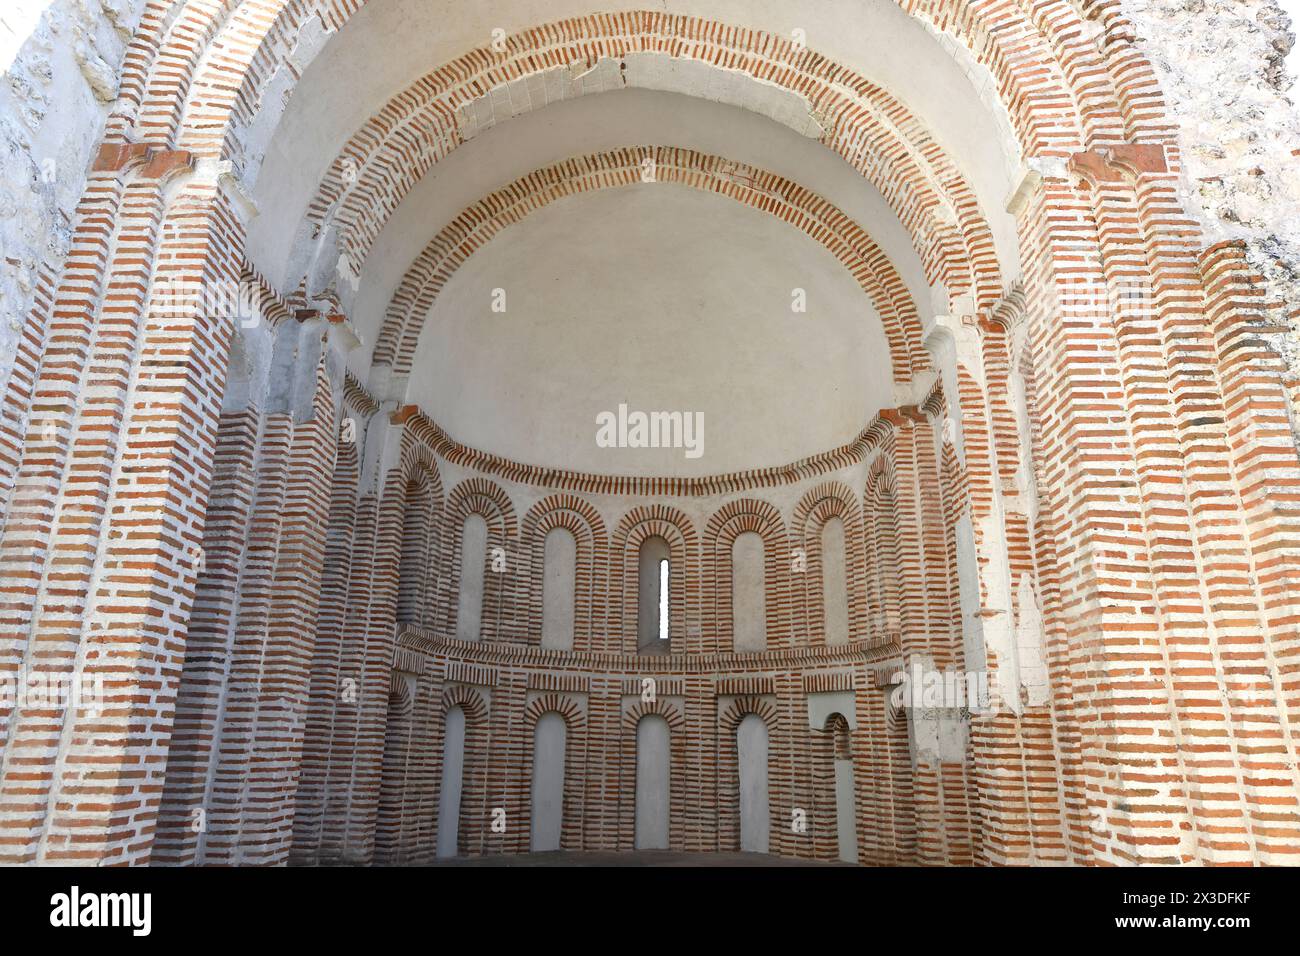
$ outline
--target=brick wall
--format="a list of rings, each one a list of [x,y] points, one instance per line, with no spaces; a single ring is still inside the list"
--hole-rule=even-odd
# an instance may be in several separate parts
[[[446,151],[410,149],[412,140],[458,145],[460,108],[532,75],[637,53],[727,70],[817,104],[822,141],[873,184],[893,207],[947,312],[930,322],[863,229],[791,180],[666,145],[571,159],[487,195],[433,240],[387,308],[376,377],[402,370],[443,272],[470,250],[469,224],[505,229],[530,204],[633,176],[647,148],[667,179],[722,191],[778,215],[826,244],[874,299],[889,333],[899,408],[881,410],[855,443],[786,468],[698,479],[635,479],[546,471],[460,446],[398,396],[373,396],[343,373],[350,332],[337,288],[271,290],[245,260],[243,179],[258,165],[258,134],[326,38],[341,41],[360,0],[153,1],[103,14],[131,38],[101,33],[79,69],[107,111],[80,113],[85,178],[78,201],[23,200],[22,210],[65,208],[69,224],[19,290],[0,439],[0,673],[13,687],[33,672],[100,683],[100,706],[87,710],[7,697],[0,705],[0,859],[10,862],[156,863],[419,860],[435,845],[442,721],[458,705],[468,718],[462,849],[492,853],[525,848],[533,726],[544,712],[560,712],[568,728],[564,846],[627,847],[629,743],[644,677],[655,678],[676,761],[671,841],[697,851],[736,845],[734,725],[753,712],[769,727],[774,852],[826,856],[827,723],[810,724],[814,694],[852,695],[835,728],[854,758],[861,861],[942,863],[1291,863],[1300,851],[1296,558],[1300,548],[1294,328],[1300,311],[1288,259],[1286,151],[1270,139],[1243,173],[1189,137],[1200,117],[1186,90],[1198,57],[1170,60],[1151,33],[1170,5],[1111,0],[986,4],[902,0],[898,6],[956,44],[1002,106],[1025,167],[1011,205],[1019,240],[1018,276],[996,257],[990,225],[959,165],[901,100],[845,66],[779,37],[684,15],[629,11],[542,25],[438,67],[367,118],[318,186],[310,222],[339,232],[338,250],[361,263],[405,193]],[[748,529],[764,537],[769,651],[750,657],[729,653],[730,539]],[[579,538],[574,651],[540,649],[541,541],[558,524]],[[653,534],[672,547],[674,654],[635,655],[636,547]],[[996,706],[990,714],[896,706],[892,675],[915,663],[988,673]],[[482,514],[507,569],[486,572],[481,641],[455,640],[461,531],[466,515]],[[828,645],[819,616],[820,525],[833,514],[846,524],[851,641]],[[228,289],[242,280],[259,294],[258,328],[242,330],[240,314],[173,294],[176,286]],[[1215,4],[1217,39],[1250,34]],[[241,348],[260,371],[256,389],[240,380]],[[792,809],[813,811],[807,834],[786,826]]]

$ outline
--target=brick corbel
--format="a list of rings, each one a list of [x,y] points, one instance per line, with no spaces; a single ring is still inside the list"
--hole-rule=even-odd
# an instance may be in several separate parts
[[[928,418],[918,405],[904,405],[894,409],[881,409],[878,417],[896,427],[902,427],[908,422],[924,422]]]
[[[189,171],[194,168],[196,158],[192,152],[185,150],[157,150],[151,152],[145,165],[141,172],[142,178],[162,181],[177,173]]]
[[[178,172],[190,170],[195,166],[195,155],[187,150],[158,149],[141,143],[102,143],[92,166],[92,172],[109,172],[120,173],[139,166],[141,178],[149,180],[163,180]]]
[[[338,325],[347,323],[347,316],[340,312],[317,309],[301,309],[294,312],[294,319],[300,323],[315,320],[320,320],[329,324]]]
[[[419,415],[420,411],[419,406],[414,404],[407,404],[397,408],[390,414],[390,424],[397,426],[405,425],[409,421]]]
[[[1134,183],[1144,174],[1169,172],[1164,146],[1157,144],[1141,144],[1123,143],[1071,154],[1068,170],[1083,179],[1091,186],[1123,182]]]
[[[137,164],[147,161],[150,151],[146,144],[121,142],[122,143],[102,143],[92,165],[92,172],[120,172]]]

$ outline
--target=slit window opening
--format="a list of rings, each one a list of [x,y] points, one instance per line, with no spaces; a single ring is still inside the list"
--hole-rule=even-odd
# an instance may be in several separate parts
[[[659,561],[659,614],[658,635],[659,639],[664,641],[668,640],[669,562],[666,558]]]

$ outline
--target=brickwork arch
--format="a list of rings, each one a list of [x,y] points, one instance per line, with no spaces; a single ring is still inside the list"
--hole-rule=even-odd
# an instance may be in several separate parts
[[[555,713],[563,719],[566,726],[565,756],[561,834],[561,849],[570,850],[583,849],[582,825],[584,816],[584,768],[586,764],[588,726],[585,708],[582,701],[571,695],[556,693],[546,693],[535,698],[526,705],[523,715],[528,752],[525,768],[525,784],[531,787],[534,770],[534,754],[533,749],[538,721],[547,713]],[[521,847],[528,847],[531,843],[531,809],[519,823],[523,833],[517,838]]]
[[[828,715],[822,726],[809,731],[809,744],[813,752],[812,767],[812,791],[814,795],[813,822],[813,857],[823,860],[836,860],[838,856],[838,831],[840,808],[837,801],[835,767],[837,761],[854,759],[852,733],[846,717],[842,713],[835,712]],[[855,802],[857,768],[855,767]]]
[[[655,183],[674,183],[725,196],[775,216],[814,239],[837,258],[872,301],[886,332],[895,382],[908,382],[929,364],[921,344],[921,320],[911,296],[893,264],[864,228],[814,193],[778,175],[720,157],[674,147],[646,146],[619,149],[572,158],[532,172],[466,208],[433,238],[408,269],[393,296],[377,338],[373,362],[392,366],[397,374],[409,374],[423,328],[438,296],[462,264],[497,234],[549,204],[571,195],[643,182],[646,161],[653,163]]]
[[[307,213],[312,222],[339,221],[341,249],[351,262],[362,262],[384,223],[400,201],[431,166],[462,140],[455,119],[458,108],[502,86],[581,59],[592,65],[601,57],[657,53],[744,73],[758,83],[773,83],[812,101],[826,117],[822,141],[878,187],[908,229],[932,284],[943,283],[953,295],[972,293],[982,306],[991,305],[1002,292],[992,238],[974,195],[955,164],[906,107],[877,85],[824,57],[811,58],[789,39],[756,31],[729,31],[717,23],[687,16],[637,12],[571,19],[526,30],[508,38],[504,55],[482,47],[433,71],[379,109],[343,148],[322,183]]]
[[[434,820],[429,839],[431,846],[438,846],[438,809],[440,805],[447,715],[454,709],[460,708],[465,716],[465,730],[458,840],[458,855],[480,852],[485,842],[490,824],[490,814],[488,806],[489,734],[489,707],[480,689],[454,683],[442,692],[430,722],[432,802]]]
[[[605,649],[606,653],[636,654],[638,641],[637,628],[639,589],[639,558],[641,546],[647,539],[658,536],[667,541],[670,549],[669,616],[669,633],[674,653],[693,653],[703,649],[699,615],[699,539],[693,523],[681,510],[662,505],[638,507],[623,517],[611,541],[610,584],[615,589],[610,602],[611,614],[608,629],[611,638],[617,635],[619,643]]]
[[[609,566],[609,545],[604,520],[588,502],[571,494],[554,494],[540,501],[525,515],[521,530],[523,592],[518,607],[526,617],[518,637],[531,646],[540,644],[542,627],[545,544],[548,533],[561,527],[573,534],[576,543],[573,651],[580,652],[593,650],[607,619],[602,606]]]
[[[884,640],[899,641],[902,631],[902,608],[901,577],[906,572],[899,534],[896,481],[892,460],[892,436],[870,467],[863,495],[865,569],[872,635]]]
[[[440,513],[443,503],[442,483],[436,463],[426,450],[417,445],[410,448],[411,459],[402,469],[409,475],[404,488],[404,507],[400,556],[396,618],[400,624],[432,624],[436,590],[435,575],[438,567],[439,537],[443,528]]]
[[[836,759],[852,759],[851,742],[850,738],[851,732],[847,718],[838,712],[828,715],[821,730],[831,737],[833,744],[833,752]]]
[[[764,611],[768,651],[792,647],[791,582],[791,563],[789,545],[784,522],[779,511],[769,502],[746,498],[724,505],[710,519],[703,533],[701,591],[704,598],[701,621],[704,637],[703,651],[707,653],[730,653],[733,647],[734,633],[733,583],[734,572],[733,547],[737,537],[747,532],[757,533],[763,541],[764,576]]]
[[[517,642],[514,612],[514,601],[520,555],[515,552],[517,524],[512,503],[499,485],[487,479],[476,477],[461,482],[449,493],[444,511],[441,605],[444,611],[442,626],[445,634],[455,635],[457,626],[458,591],[461,573],[463,540],[466,518],[478,514],[486,521],[488,530],[484,577],[480,640]],[[494,570],[492,564],[504,554],[505,570]]]
[[[1052,149],[1160,132],[1160,100],[1149,65],[1128,39],[1132,31],[1115,0],[1088,2],[1082,11],[1072,0],[1048,0],[1027,14],[1019,3],[988,8],[971,0],[898,0],[898,7],[933,30],[951,32],[976,61],[990,70],[1026,154]],[[299,31],[310,18],[318,17],[327,32],[338,32],[366,0],[261,0],[246,6],[259,9],[251,35],[245,22],[238,34],[232,23],[212,45],[216,48],[191,96],[204,99],[216,115],[229,114],[228,124],[195,141],[219,148],[225,136],[227,158],[241,154],[238,133],[249,126],[293,56]],[[132,89],[139,88],[156,60],[145,53],[157,43],[140,44]],[[663,31],[689,37],[684,22],[691,18],[662,15]],[[1062,109],[1052,90],[1071,89],[1075,109]],[[797,52],[776,36],[777,55],[792,59]],[[707,21],[700,21],[709,33],[727,35]],[[1093,22],[1103,25],[1100,31],[1087,29]],[[140,100],[137,92],[124,100]],[[656,17],[647,13],[622,16]],[[1117,38],[1103,45],[1101,38]]]
[[[717,750],[718,768],[717,819],[718,849],[725,852],[740,851],[740,773],[737,734],[741,723],[747,716],[755,715],[763,720],[768,732],[768,757],[769,801],[773,791],[775,754],[780,728],[779,715],[775,703],[758,696],[744,695],[732,699],[719,713]],[[772,826],[776,830],[776,817],[772,816]]]
[[[617,845],[619,849],[633,849],[635,844],[638,727],[646,716],[656,716],[664,719],[669,729],[669,785],[670,807],[677,810],[669,813],[669,850],[683,850],[686,842],[684,813],[687,797],[688,757],[685,718],[680,705],[659,698],[649,702],[638,700],[623,713],[620,728],[618,752],[619,767],[618,786],[618,830]]]
[[[832,518],[839,518],[844,526],[845,549],[845,587],[848,597],[849,640],[860,640],[868,634],[869,608],[867,596],[867,572],[865,532],[861,505],[851,489],[842,481],[826,481],[808,490],[796,505],[791,522],[791,539],[805,565],[803,572],[792,575],[792,588],[802,612],[797,614],[797,639],[812,643],[825,643],[825,623],[823,529]]]
[[[448,711],[455,707],[460,707],[465,711],[467,718],[474,720],[485,719],[488,715],[488,706],[481,692],[475,689],[459,684],[455,684],[446,689],[440,699],[439,714],[444,717]]]

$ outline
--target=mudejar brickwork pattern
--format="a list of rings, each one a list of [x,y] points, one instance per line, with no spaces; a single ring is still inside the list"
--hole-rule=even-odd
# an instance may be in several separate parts
[[[1276,63],[1258,52],[1282,28],[1272,0],[1250,0],[1255,27],[1213,0],[1199,23],[1164,0],[901,0],[862,5],[681,0],[659,9],[558,0],[531,19],[508,3],[470,4],[451,22],[414,0],[57,0],[39,3],[6,68],[27,98],[0,100],[10,152],[3,301],[16,318],[0,341],[0,862],[158,865],[392,863],[547,850],[756,851],[867,864],[1297,864],[1300,856],[1300,378],[1296,120],[1281,120]],[[852,317],[880,337],[860,370],[879,390],[837,446],[725,468],[632,468],[556,439],[546,460],[513,446],[493,424],[528,402],[507,378],[469,436],[463,403],[436,400],[435,352],[473,377],[492,302],[521,310],[503,240],[647,191],[778,230],[861,298]],[[1225,60],[1259,65],[1245,78],[1273,135],[1255,135],[1189,95],[1210,29]],[[557,317],[550,356],[623,401],[598,355],[568,341]],[[71,706],[27,693],[33,675],[95,687],[94,707]],[[733,349],[709,367],[724,385],[752,359],[738,313]],[[980,695],[918,699],[914,674],[954,678]],[[789,423],[757,421],[735,444],[785,441]],[[598,260],[577,225],[567,231],[575,276]],[[464,308],[487,274],[481,313]]]

